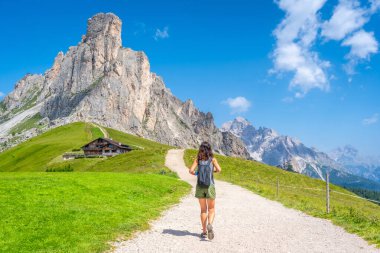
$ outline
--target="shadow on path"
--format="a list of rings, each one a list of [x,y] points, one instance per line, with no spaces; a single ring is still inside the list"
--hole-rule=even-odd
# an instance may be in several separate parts
[[[200,235],[201,234],[196,233],[192,233],[187,230],[178,230],[168,229],[164,229],[162,233],[165,234],[169,234],[177,236],[191,236],[198,237],[199,239]]]

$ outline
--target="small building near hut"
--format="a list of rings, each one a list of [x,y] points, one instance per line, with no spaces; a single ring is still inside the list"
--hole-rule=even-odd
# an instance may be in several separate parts
[[[94,140],[80,148],[84,151],[84,153],[85,157],[96,156],[112,156],[125,153],[130,151],[133,149],[129,146],[121,143],[107,138],[99,138],[95,140]]]

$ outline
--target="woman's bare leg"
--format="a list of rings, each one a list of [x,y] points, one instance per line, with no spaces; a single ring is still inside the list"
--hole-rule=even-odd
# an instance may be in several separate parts
[[[203,232],[206,233],[207,214],[207,203],[205,198],[200,198],[199,201],[200,206],[201,210],[201,215],[200,215],[202,227]]]
[[[212,224],[215,216],[215,199],[207,199],[208,215],[208,223],[211,224]]]

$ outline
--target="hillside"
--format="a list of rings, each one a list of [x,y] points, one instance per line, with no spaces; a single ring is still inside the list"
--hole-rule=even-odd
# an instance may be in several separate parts
[[[380,206],[376,204],[355,197],[356,195],[338,186],[330,184],[331,210],[330,214],[326,214],[325,194],[326,190],[325,182],[298,173],[290,172],[258,162],[216,155],[217,158],[222,168],[222,174],[216,174],[216,178],[239,185],[251,191],[267,198],[275,200],[289,207],[300,210],[308,214],[318,217],[330,219],[336,224],[345,228],[348,232],[355,233],[367,240],[380,246]],[[186,150],[185,155],[185,162],[189,167],[196,155],[196,150]],[[277,178],[279,181],[279,195],[277,196],[276,192]]]
[[[151,141],[115,130],[106,128],[110,138],[125,143],[135,149],[131,152],[114,157],[108,158],[91,158],[63,161],[62,156],[65,152],[71,152],[79,149],[85,144],[92,140],[103,136],[102,132],[95,124],[83,123],[79,122],[70,124],[53,129],[41,135],[22,143],[15,147],[4,152],[0,153],[0,171],[45,171],[48,169],[56,169],[69,167],[75,171],[114,171],[133,172],[140,171],[145,172],[149,171],[158,173],[162,170],[168,172],[164,165],[164,159],[166,151],[171,147]]]

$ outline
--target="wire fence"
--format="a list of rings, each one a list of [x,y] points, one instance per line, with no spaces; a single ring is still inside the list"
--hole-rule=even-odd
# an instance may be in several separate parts
[[[243,182],[247,181],[252,182],[259,184],[266,185],[274,187],[277,198],[281,192],[281,188],[304,190],[303,194],[307,194],[306,191],[312,191],[322,193],[326,198],[326,213],[330,213],[330,194],[332,193],[353,198],[358,199],[369,201],[376,204],[380,205],[380,201],[368,198],[363,197],[353,194],[346,193],[334,190],[330,188],[329,176],[330,175],[326,174],[325,187],[321,188],[296,186],[283,184],[278,176],[270,182],[268,179],[264,180],[260,178],[260,176],[256,176],[248,175],[243,173],[239,173],[239,175],[233,174],[230,172],[226,175],[231,181],[235,180],[239,180]],[[319,195],[313,195],[315,196],[322,197]]]

